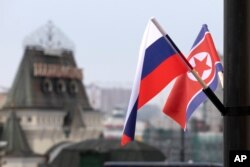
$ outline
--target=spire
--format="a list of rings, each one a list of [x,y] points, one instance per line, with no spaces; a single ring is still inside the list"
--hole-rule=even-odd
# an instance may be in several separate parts
[[[74,51],[74,45],[72,41],[66,37],[64,33],[58,28],[54,25],[52,21],[48,21],[48,23],[42,26],[32,33],[25,38],[23,43],[25,48],[28,47],[37,47],[44,50],[63,50]]]
[[[20,125],[17,117],[15,113],[15,112],[12,111],[5,125],[4,124],[3,136],[3,140],[7,142],[7,144],[5,148],[5,156],[7,156],[22,157],[35,155],[30,148],[25,135]]]

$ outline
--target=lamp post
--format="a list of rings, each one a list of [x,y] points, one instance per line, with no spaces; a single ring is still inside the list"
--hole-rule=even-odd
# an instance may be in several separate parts
[[[250,0],[224,0],[224,65],[225,69],[224,92],[224,102],[226,109],[227,113],[224,117],[224,167],[229,167],[229,157],[230,151],[235,150],[250,150],[250,46],[250,4]]]

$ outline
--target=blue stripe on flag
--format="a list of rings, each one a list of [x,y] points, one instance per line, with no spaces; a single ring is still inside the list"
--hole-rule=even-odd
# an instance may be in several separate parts
[[[172,55],[176,54],[175,53],[175,52],[171,46],[169,44],[164,38],[165,37],[162,37],[157,40],[151,45],[146,49],[145,54],[142,71],[142,74],[141,79],[143,79],[145,77],[161,64],[162,62]]]
[[[131,111],[125,126],[124,133],[132,139],[130,140],[134,140],[135,129],[136,125],[137,111],[138,113],[137,109],[138,103],[138,97],[132,109],[132,111]]]
[[[219,62],[217,63],[216,64],[216,69],[218,72],[221,71],[223,72],[224,71],[223,68],[222,64]]]
[[[195,109],[203,102],[207,99],[207,97],[203,91],[202,91],[196,95],[189,105],[187,109],[186,120],[188,121],[190,118]],[[209,86],[212,91],[215,91],[216,87],[217,89],[218,81],[217,71],[218,72],[216,69],[216,73],[214,78],[212,82]]]
[[[192,48],[198,44],[205,36],[205,33],[208,32],[208,29],[206,24],[205,23],[202,27],[202,28],[197,37],[192,47]]]

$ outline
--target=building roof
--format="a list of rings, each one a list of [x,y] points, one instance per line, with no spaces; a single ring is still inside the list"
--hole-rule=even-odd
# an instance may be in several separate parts
[[[61,56],[47,55],[44,50],[40,50],[36,48],[31,47],[27,47],[24,53],[23,58],[18,69],[15,79],[9,93],[5,104],[3,109],[10,108],[47,108],[54,109],[52,108],[61,109],[67,111],[74,110],[71,108],[79,107],[83,110],[92,110],[90,105],[86,94],[84,85],[83,85],[81,80],[77,79],[63,78],[56,78],[38,77],[34,75],[34,63],[50,64],[57,65],[65,67],[77,67],[76,63],[73,56],[73,52],[68,51],[64,51]],[[57,90],[59,80],[65,83],[65,87],[66,91],[63,93],[58,93]],[[69,92],[71,81],[77,86],[77,92],[73,94]],[[49,80],[52,90],[51,92],[47,92],[43,90]]]
[[[19,121],[15,113],[15,112],[12,111],[7,121],[4,126],[2,140],[7,142],[7,144],[4,149],[5,155],[5,156],[18,157],[26,157],[39,156],[35,154],[34,154],[29,145],[26,138],[25,134],[22,129],[19,123]]]
[[[74,144],[64,148],[62,150],[58,155],[51,163],[49,166],[58,167],[65,167],[69,166],[73,167],[77,167],[81,164],[91,164],[94,162],[98,162],[99,165],[95,166],[103,166],[103,163],[107,161],[164,161],[165,157],[163,153],[159,150],[154,147],[144,143],[135,141],[131,142],[122,148],[120,145],[120,140],[112,139],[113,140],[107,139],[91,139]]]

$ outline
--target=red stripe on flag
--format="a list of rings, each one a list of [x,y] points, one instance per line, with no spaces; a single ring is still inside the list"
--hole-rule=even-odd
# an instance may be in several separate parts
[[[213,58],[216,63],[217,61],[220,62],[220,59],[215,48],[216,48],[213,41],[212,37],[210,33],[209,33],[205,36],[206,40],[206,41],[209,47],[211,54],[211,55]]]
[[[186,125],[186,110],[188,103],[190,100],[192,96],[190,98],[190,94],[193,95],[193,91],[195,94],[196,88],[194,92],[193,89],[197,87],[197,84],[200,86],[198,83],[190,81],[192,80],[187,79],[186,75],[181,75],[176,81],[173,88],[172,89],[163,110],[163,112],[169,116],[173,119],[184,129]],[[188,87],[189,85],[189,89]]]
[[[121,146],[123,146],[132,141],[132,139],[128,136],[125,134],[123,134],[122,137],[121,142]]]
[[[164,61],[147,76],[141,81],[140,85],[140,89],[138,103],[138,109],[141,107],[162,90],[168,84],[176,77],[181,74],[187,72],[188,69],[182,61],[177,54],[176,54],[169,57]]]

